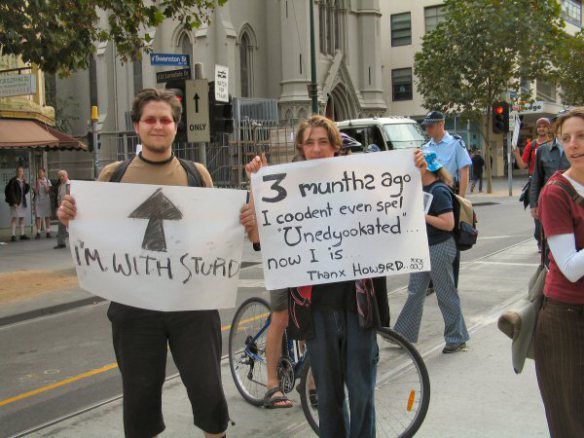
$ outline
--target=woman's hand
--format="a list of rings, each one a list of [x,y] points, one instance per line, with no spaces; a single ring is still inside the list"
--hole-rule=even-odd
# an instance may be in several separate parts
[[[259,232],[256,218],[254,205],[252,197],[249,203],[243,206],[240,212],[240,222],[245,228],[248,234],[249,240],[253,243],[259,243]]]
[[[424,171],[427,167],[427,163],[423,153],[421,149],[416,149],[414,153],[414,158],[416,167],[422,171]]]
[[[265,153],[262,153],[260,157],[260,155],[255,156],[245,167],[245,171],[248,179],[251,179],[251,175],[259,171],[263,167],[269,166],[267,160]]]
[[[61,204],[57,211],[57,215],[60,222],[67,226],[69,225],[69,222],[75,218],[77,213],[75,199],[70,195],[65,195],[65,196]]]

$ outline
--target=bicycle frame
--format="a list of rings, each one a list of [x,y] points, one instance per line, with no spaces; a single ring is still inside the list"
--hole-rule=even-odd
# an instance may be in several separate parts
[[[264,359],[250,350],[250,346],[252,343],[255,344],[256,342],[263,334],[269,327],[271,323],[271,314],[266,321],[265,325],[261,328],[257,334],[251,339],[252,342],[248,343],[245,349],[245,354],[252,358],[254,361],[258,361],[263,363],[266,362]]]

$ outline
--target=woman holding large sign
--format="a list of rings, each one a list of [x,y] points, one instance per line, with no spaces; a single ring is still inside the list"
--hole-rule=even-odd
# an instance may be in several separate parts
[[[375,419],[374,396],[376,363],[378,356],[375,328],[389,325],[389,313],[385,277],[318,284],[288,289],[288,300],[291,325],[289,330],[298,337],[306,340],[309,354],[317,386],[320,437],[375,437]],[[300,124],[296,139],[298,154],[305,160],[332,158],[338,155],[342,144],[341,135],[333,121],[321,116],[314,116]],[[242,222],[246,227],[252,241],[259,242],[256,216],[252,198],[249,205],[242,212]],[[254,173],[267,164],[265,160],[257,157],[248,164],[246,171]],[[425,163],[422,153],[418,151],[416,157],[416,165],[421,168]],[[349,393],[349,416],[345,411],[345,385]]]

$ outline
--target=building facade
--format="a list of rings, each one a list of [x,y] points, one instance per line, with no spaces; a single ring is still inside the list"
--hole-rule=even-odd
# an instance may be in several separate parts
[[[402,0],[398,1],[385,1],[381,3],[382,20],[381,42],[383,58],[383,86],[389,114],[406,115],[420,121],[429,110],[422,107],[423,99],[416,89],[416,79],[414,73],[414,57],[422,48],[422,39],[425,34],[433,30],[439,22],[445,18],[445,9],[441,0]],[[523,91],[530,95],[536,105],[523,105],[518,112],[523,116],[522,135],[523,142],[535,134],[535,121],[540,117],[556,115],[562,108],[559,90],[555,85],[540,81],[522,84]],[[485,147],[479,134],[481,127],[473,123],[468,123],[455,116],[448,118],[446,128],[462,136],[468,147]],[[574,34],[582,29],[582,0],[560,0],[563,17],[566,23],[566,31]],[[502,135],[495,135],[492,141],[494,175],[503,175],[506,168]]]
[[[339,120],[378,115],[405,115],[420,121],[428,111],[422,105],[422,98],[416,89],[413,67],[415,53],[420,50],[423,35],[433,29],[444,17],[444,8],[441,0],[313,0],[319,110],[332,119]],[[188,32],[169,19],[156,29],[148,30],[153,39],[152,51],[158,53],[189,54],[193,63],[202,63],[205,77],[212,81],[216,64],[229,67],[229,93],[235,98],[251,101],[262,100],[274,103],[270,117],[290,126],[311,114],[311,104],[308,91],[311,74],[309,0],[230,0],[212,13],[210,24]],[[90,129],[90,107],[97,105],[101,115],[96,127],[101,134],[99,148],[106,162],[117,158],[115,151],[121,148],[117,133],[133,131],[129,113],[133,97],[141,88],[165,86],[156,82],[156,73],[174,68],[153,66],[147,53],[140,61],[123,63],[118,59],[114,45],[102,43],[98,47],[88,70],[79,72],[69,79],[56,81],[56,93],[61,102],[70,102],[60,113],[76,115],[70,122],[74,136],[86,136]],[[532,136],[537,117],[556,114],[562,107],[556,87],[541,81],[525,85],[539,105],[521,108],[524,119],[523,138]],[[461,135],[469,146],[483,147],[479,126],[452,117],[447,120],[447,129]],[[576,32],[582,27],[582,0],[561,0],[568,32]],[[495,137],[493,141],[495,156],[494,171],[501,176],[505,170],[503,139]],[[107,28],[107,18],[104,14],[101,25]],[[68,159],[65,152],[59,159]],[[73,160],[66,165],[77,166]]]
[[[189,54],[193,63],[202,63],[204,76],[213,81],[215,64],[229,67],[229,92],[234,98],[271,100],[277,103],[277,118],[280,123],[293,123],[311,114],[311,103],[308,92],[311,75],[309,2],[305,0],[231,0],[214,11],[210,23],[192,31],[186,31],[176,22],[168,20],[148,33],[153,36],[152,51],[156,53]],[[316,39],[318,96],[320,111],[337,120],[385,114],[387,107],[384,95],[381,41],[381,0],[315,0],[313,4]],[[156,73],[174,68],[153,66],[147,53],[140,61],[123,64],[116,56],[115,47],[111,44],[100,44],[88,70],[75,73],[72,78],[56,81],[56,91],[63,101],[75,101],[77,118],[71,121],[74,135],[85,136],[89,129],[90,107],[96,104],[101,112],[97,127],[104,140],[99,149],[115,148],[106,144],[106,134],[133,130],[129,114],[133,97],[141,88],[165,86],[156,82]],[[107,17],[102,16],[102,25],[107,27]]]

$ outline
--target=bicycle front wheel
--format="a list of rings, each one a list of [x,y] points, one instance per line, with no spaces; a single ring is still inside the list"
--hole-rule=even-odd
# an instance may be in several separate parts
[[[379,348],[379,358],[377,366],[375,394],[376,433],[377,437],[406,438],[413,437],[423,422],[429,406],[430,396],[430,384],[428,372],[422,358],[415,348],[399,334],[389,328],[382,328],[377,331],[377,340]],[[316,387],[312,380],[311,364],[307,361],[304,367],[300,384],[301,400],[303,411],[312,429],[318,436],[318,403],[313,394],[311,399],[310,389]]]
[[[267,374],[265,353],[267,333],[270,315],[270,306],[266,301],[260,298],[254,297],[245,301],[236,312],[230,329],[229,340],[229,360],[230,368],[236,387],[244,399],[255,406],[261,406],[267,389]]]

